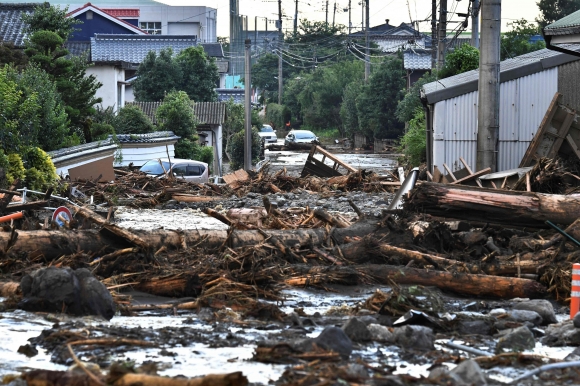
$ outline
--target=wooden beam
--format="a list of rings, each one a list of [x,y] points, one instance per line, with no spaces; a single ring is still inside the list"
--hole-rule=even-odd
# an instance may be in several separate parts
[[[487,168],[482,170],[481,170],[470,175],[455,181],[451,182],[451,184],[458,184],[475,179],[483,175],[491,173],[491,168]]]
[[[567,113],[566,117],[562,123],[556,135],[557,138],[555,140],[546,156],[548,158],[554,158],[557,154],[563,142],[569,131],[570,127],[573,122],[576,115],[576,112],[572,110]]]
[[[571,148],[577,156],[579,159],[580,157],[580,150],[577,145],[573,138],[569,133],[566,137],[566,141],[567,141]]]
[[[452,179],[453,181],[457,181],[457,179],[452,172],[448,166],[444,163],[443,164],[443,165],[448,174]]]
[[[470,167],[469,166],[463,158],[464,157],[459,157],[460,161],[464,166],[470,175],[473,174],[474,174]],[[476,181],[476,182],[479,187],[483,187],[481,183],[477,178]]]
[[[313,157],[316,152],[321,154],[325,156],[336,163],[348,170],[348,172],[357,172],[358,170],[350,165],[341,160],[333,154],[322,148],[316,145],[313,150],[314,150],[314,153],[311,149],[310,157]]]

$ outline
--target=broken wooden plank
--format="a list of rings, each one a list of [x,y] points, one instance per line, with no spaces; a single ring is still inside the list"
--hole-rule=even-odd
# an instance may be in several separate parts
[[[482,170],[481,170],[465,177],[455,181],[451,182],[451,184],[460,184],[463,182],[469,181],[477,178],[483,175],[491,173],[491,168],[487,168]]]
[[[453,181],[457,181],[457,179],[449,167],[444,163],[443,164],[443,165],[448,174],[451,178]]]
[[[474,174],[472,170],[467,163],[463,158],[464,157],[459,157],[460,162],[462,163],[470,175]],[[476,182],[479,187],[483,187],[481,183],[482,182],[477,179],[476,178]]]

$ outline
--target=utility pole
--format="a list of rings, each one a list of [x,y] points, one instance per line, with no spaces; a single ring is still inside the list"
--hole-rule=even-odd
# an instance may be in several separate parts
[[[365,32],[365,45],[366,43],[365,52],[365,81],[368,81],[368,79],[370,75],[370,58],[369,25],[370,21],[369,4],[369,0],[363,0],[365,1],[366,11],[366,20],[365,25],[366,23]]]
[[[326,15],[325,22],[327,26],[328,24],[328,14],[329,0],[326,0],[326,10],[325,8]]]
[[[437,67],[437,17],[436,19],[437,13],[437,0],[432,0],[432,8],[431,31],[431,36],[432,40],[431,49],[431,57],[432,61],[431,64],[431,68],[434,69]]]
[[[335,26],[335,22],[336,8],[336,0],[335,0],[334,4],[333,15],[333,20],[332,24],[333,28]]]
[[[257,55],[258,49],[257,45],[258,39],[258,18],[256,15],[255,19],[254,30],[255,28],[254,39],[254,51]]]
[[[245,74],[244,78],[245,98],[245,125],[244,148],[244,170],[248,171],[252,170],[252,136],[251,113],[251,39],[245,39]]]
[[[445,61],[446,43],[447,13],[447,0],[440,0],[439,24],[438,47],[438,57],[437,68],[440,70],[444,65]]]
[[[481,12],[481,42],[479,72],[479,95],[477,149],[477,160],[476,165],[478,171],[490,167],[493,173],[497,171],[497,150],[499,134],[499,112],[500,90],[500,40],[501,18],[501,0],[486,0],[482,3]]]
[[[480,0],[472,0],[472,24],[471,22],[472,27],[471,44],[474,47],[478,49],[480,48],[479,35],[479,14]]]
[[[351,0],[349,0],[348,6],[349,16],[349,24],[348,28],[349,38],[350,38],[352,26],[351,17]]]
[[[278,0],[279,21],[278,25],[279,35],[279,39],[278,46],[279,44],[278,75],[278,104],[282,104],[283,80],[283,65],[282,54],[283,42],[282,19],[282,8],[281,1],[283,0]]]
[[[294,36],[298,35],[297,34],[298,18],[298,0],[295,0],[295,7],[294,24]]]

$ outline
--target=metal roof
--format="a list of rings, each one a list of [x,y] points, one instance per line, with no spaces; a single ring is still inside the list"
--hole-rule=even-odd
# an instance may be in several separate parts
[[[577,32],[580,27],[580,10],[579,10],[556,21],[548,25],[544,29],[544,33],[549,36],[556,35],[563,35],[572,33]]]
[[[200,125],[221,125],[225,119],[225,104],[220,102],[194,102],[193,107],[194,113]],[[161,106],[162,102],[127,102],[126,105],[130,105],[137,106],[151,119],[153,123],[156,123],[156,112],[159,106]]]
[[[430,70],[432,62],[431,54],[430,52],[406,51],[404,51],[404,68],[407,70]]]
[[[25,25],[22,20],[22,13],[28,14],[33,13],[35,7],[43,5],[40,3],[16,3],[14,4],[1,2],[0,5],[0,40],[7,42],[13,43],[15,47],[24,47],[24,39],[25,35],[23,31]]]
[[[567,63],[580,60],[580,57],[570,55],[547,49],[543,49],[509,59],[505,60],[500,63],[500,81],[501,83],[536,73],[554,67]],[[430,104],[478,90],[479,69],[477,69],[447,78],[438,80],[424,85],[422,91]],[[573,51],[580,51],[580,47],[576,45],[566,45],[567,48]]]
[[[192,47],[197,45],[201,45],[210,57],[223,57],[223,50],[220,43],[198,43],[196,37],[188,35],[143,35],[121,34],[96,34],[91,39],[91,62],[122,62],[136,64],[140,64],[149,52],[153,51],[159,54],[163,49],[172,48],[174,54],[176,55],[187,48]]]

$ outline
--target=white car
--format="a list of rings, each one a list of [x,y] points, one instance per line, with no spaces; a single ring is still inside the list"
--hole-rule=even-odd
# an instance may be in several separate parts
[[[278,139],[276,133],[276,131],[269,125],[264,124],[263,126],[258,133],[261,139],[266,143],[276,143]]]
[[[285,146],[290,146],[288,145],[299,143],[308,143],[319,142],[319,138],[315,134],[310,131],[306,130],[291,130],[285,138]]]
[[[209,181],[209,172],[208,165],[205,163],[193,160],[172,158],[170,163],[166,157],[161,159],[154,159],[145,163],[139,170],[148,174],[149,175],[159,177],[164,176],[166,171],[168,172],[170,169],[177,178],[182,178],[190,182],[199,183],[204,183]]]

